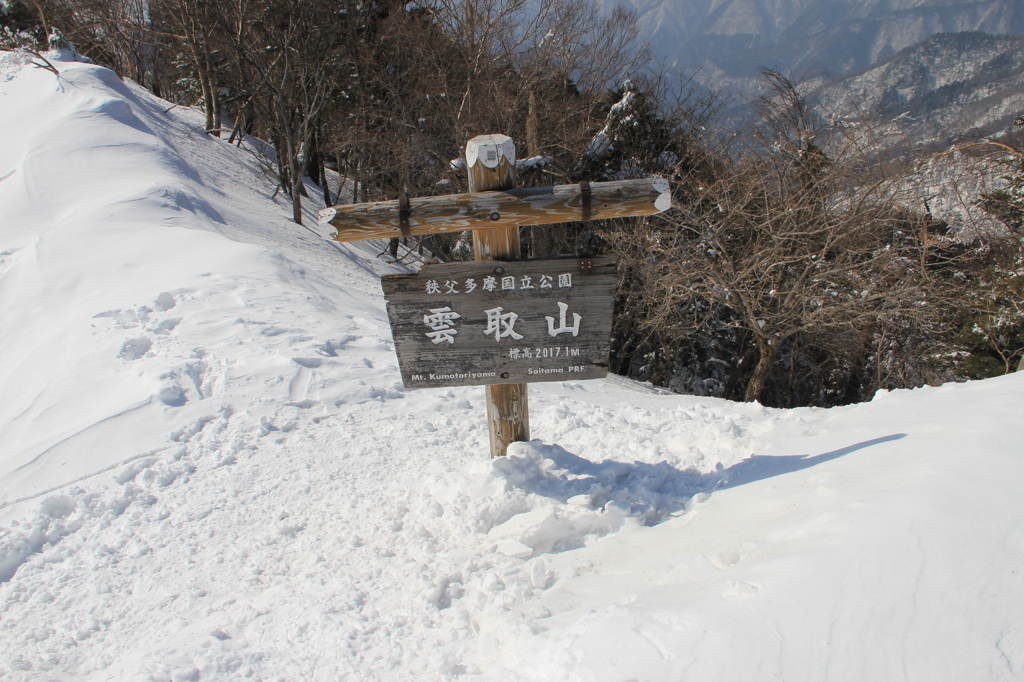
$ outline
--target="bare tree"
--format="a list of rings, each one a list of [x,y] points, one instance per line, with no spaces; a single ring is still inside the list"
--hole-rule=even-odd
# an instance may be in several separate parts
[[[754,351],[743,399],[759,400],[784,346],[804,337],[836,345],[862,345],[885,316],[924,316],[932,313],[924,285],[928,274],[917,269],[921,224],[894,200],[899,185],[885,176],[837,131],[815,121],[793,84],[776,72],[764,72],[765,95],[756,104],[761,118],[747,146],[732,155],[681,165],[675,181],[681,198],[679,210],[668,217],[640,222],[634,229],[611,234],[613,241],[625,252],[645,283],[643,301],[648,314],[643,326],[651,332],[670,336],[692,334],[714,323],[742,331]]]
[[[144,0],[26,0],[26,5],[31,7],[45,33],[49,34],[53,28],[62,31],[81,53],[100,63],[110,67],[123,77],[128,77],[148,87],[153,87],[156,82],[154,37],[150,29],[148,5]]]
[[[584,0],[554,0],[542,3],[519,0],[438,0],[433,10],[435,20],[456,47],[463,79],[454,93],[456,137],[463,140],[475,134],[499,129],[527,143],[529,154],[579,152],[609,85],[645,66],[650,58],[645,45],[639,43],[636,14],[618,7],[606,15]]]
[[[338,89],[338,81],[334,76],[341,44],[341,33],[331,29],[331,25],[345,18],[338,3],[311,0],[307,2],[272,2],[268,0],[233,0],[222,3],[216,18],[223,45],[231,52],[235,83],[248,93],[248,106],[257,113],[270,134],[278,155],[278,165],[282,186],[291,197],[294,222],[302,224],[301,198],[303,191],[304,159],[328,105]]]
[[[990,141],[979,147],[985,161],[1002,168],[1005,186],[983,194],[978,201],[980,207],[999,221],[1000,228],[990,229],[976,235],[977,267],[971,272],[972,286],[967,290],[965,303],[970,313],[964,335],[981,341],[987,351],[998,359],[1000,372],[1007,373],[1024,369],[1024,145],[1019,135],[1012,134],[1000,141]],[[1024,128],[1024,115],[1013,123],[1016,128]]]
[[[160,18],[164,18],[162,36],[175,42],[185,58],[181,62],[191,67],[191,75],[199,91],[205,116],[205,131],[219,138],[222,123],[220,89],[214,55],[216,48],[218,20],[222,6],[214,0],[163,0],[153,4],[153,9]]]

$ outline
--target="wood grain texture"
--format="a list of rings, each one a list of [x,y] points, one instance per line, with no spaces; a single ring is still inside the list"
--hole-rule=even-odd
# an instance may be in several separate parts
[[[486,386],[487,396],[486,401],[490,449],[492,458],[506,455],[508,446],[511,442],[525,442],[530,440],[530,433],[528,403],[528,386],[524,384],[507,384]]]
[[[512,141],[505,136],[492,135],[475,137],[467,147],[467,161],[468,185],[471,193],[479,194],[491,190],[513,190],[516,180],[514,146],[502,144],[506,141]],[[493,260],[509,260],[520,259],[519,225],[500,225],[489,216],[483,225],[473,230],[474,257],[476,261]],[[484,163],[486,152],[498,151],[497,160],[492,167]],[[471,153],[469,148],[474,142],[477,146],[475,153]],[[512,155],[507,152],[510,146]]]
[[[577,184],[542,188],[512,189],[505,191],[477,191],[454,195],[411,198],[409,224],[411,234],[429,234],[489,228],[514,228],[520,226],[552,224],[583,220],[581,189]],[[597,220],[652,215],[668,209],[671,205],[668,181],[661,178],[591,183],[591,219]],[[401,236],[398,200],[329,207],[320,211],[320,229],[323,237],[341,242]]]
[[[492,458],[505,455],[510,442],[529,441],[528,389],[526,383],[504,384],[489,383],[485,388],[485,397],[491,454]],[[516,184],[515,163],[515,146],[511,138],[503,135],[476,136],[467,143],[466,156],[469,191],[476,193],[491,190],[513,190]],[[520,258],[519,224],[499,226],[489,224],[486,229],[473,229],[474,256],[476,261],[511,260]],[[500,221],[500,213],[490,213],[489,222],[494,224],[496,215]]]

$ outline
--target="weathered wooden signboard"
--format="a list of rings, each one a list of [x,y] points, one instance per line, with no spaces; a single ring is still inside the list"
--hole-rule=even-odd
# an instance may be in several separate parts
[[[403,380],[407,388],[508,384],[603,378],[607,373],[615,278],[615,257],[545,259],[541,260],[485,261],[425,266],[418,274],[383,276],[382,283]]]

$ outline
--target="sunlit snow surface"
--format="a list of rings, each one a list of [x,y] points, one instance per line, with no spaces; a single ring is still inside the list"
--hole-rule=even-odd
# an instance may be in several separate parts
[[[203,135],[201,113],[164,102],[98,66],[60,62],[61,75],[8,63],[0,67],[0,667],[1,680],[601,680],[1024,680],[1024,376],[880,395],[872,403],[838,409],[784,411],[666,393],[621,379],[531,386],[532,443],[514,445],[504,460],[489,461],[481,388],[406,391],[400,383],[377,276],[393,269],[374,259],[382,244],[334,245],[289,221],[290,210],[249,152]],[[309,200],[307,224],[320,206]]]

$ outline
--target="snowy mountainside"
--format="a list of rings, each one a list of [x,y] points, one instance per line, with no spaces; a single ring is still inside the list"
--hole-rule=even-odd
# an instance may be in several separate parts
[[[643,39],[648,40],[659,63],[693,73],[695,83],[726,96],[721,123],[730,128],[742,127],[751,114],[748,101],[760,94],[759,67],[775,68],[794,81],[808,82],[810,89],[835,83],[838,92],[846,86],[845,78],[881,64],[903,50],[917,46],[936,34],[971,32],[1015,36],[1024,35],[1024,4],[1016,0],[985,0],[955,3],[944,0],[873,0],[846,2],[839,0],[793,0],[785,2],[763,2],[759,0],[634,0],[626,4],[637,10]],[[977,93],[961,93],[965,98],[995,102],[1001,83],[980,81]],[[940,121],[953,127],[946,135],[969,133],[973,116],[952,116]],[[970,112],[987,124],[983,104]],[[929,72],[940,75],[940,66],[928,65]],[[964,54],[965,60],[981,55]],[[616,3],[605,2],[606,9]]]
[[[267,360],[265,348],[230,359],[219,356],[205,340],[243,344],[255,338],[287,347],[304,334],[251,315],[256,300],[315,320],[332,307],[330,300],[351,300],[375,289],[372,279],[337,270],[338,258],[358,260],[362,268],[378,267],[354,254],[370,252],[369,246],[341,252],[281,216],[283,199],[269,200],[274,187],[254,169],[249,153],[196,134],[195,120],[163,111],[170,107],[104,69],[76,63],[59,81],[43,70],[29,69],[3,85],[7,131],[26,131],[7,137],[0,196],[5,215],[1,293],[5,328],[19,331],[0,340],[3,358],[0,381],[13,388],[0,407],[0,438],[6,445],[0,464],[4,472],[0,496],[37,491],[23,489],[22,476],[38,482],[37,470],[48,469],[63,483],[77,464],[69,455],[83,439],[99,443],[107,465],[138,451],[138,432],[124,429],[120,421],[151,425],[153,438],[167,430],[164,407],[180,401],[184,412],[202,414],[224,384],[229,362],[273,366],[290,375],[293,360]],[[26,99],[22,88],[53,88],[53,98],[34,107],[10,106]],[[182,335],[178,325],[200,325],[199,334]],[[350,315],[376,315],[355,301]],[[194,321],[190,312],[213,309],[208,319]],[[176,342],[181,335],[190,338],[191,348]],[[33,292],[31,307],[22,300],[28,291]],[[306,222],[316,224],[312,204]],[[41,87],[43,73],[54,81]]]
[[[57,61],[62,77],[34,67],[0,69],[0,512],[0,680],[533,680],[798,679],[1015,680],[1024,675],[1023,513],[1021,509],[1024,376],[878,395],[872,403],[835,409],[767,410],[758,405],[676,395],[623,379],[539,384],[529,388],[533,442],[512,445],[507,459],[488,460],[482,388],[406,391],[400,382],[377,276],[395,269],[374,259],[379,244],[333,245],[289,221],[290,210],[248,152],[203,134],[200,114],[168,104],[96,65]]]
[[[808,95],[809,102],[827,116],[865,116],[884,121],[896,119],[900,137],[921,144],[938,144],[945,146],[965,133],[977,136],[1004,133],[1024,108],[1024,37],[996,36],[980,33],[938,34],[866,70],[821,87]]]
[[[943,32],[978,31],[993,34],[1024,34],[1024,8],[1013,0],[986,0],[952,3],[941,0],[870,0],[863,2],[843,2],[835,0],[791,0],[787,2],[764,2],[760,0],[631,0],[643,28],[643,37],[650,41],[655,53],[671,66],[692,67],[705,63],[707,72],[699,78],[745,79],[755,75],[757,66],[773,67],[798,76],[817,70],[840,75],[863,69],[931,36]],[[716,88],[723,84],[707,83]]]

